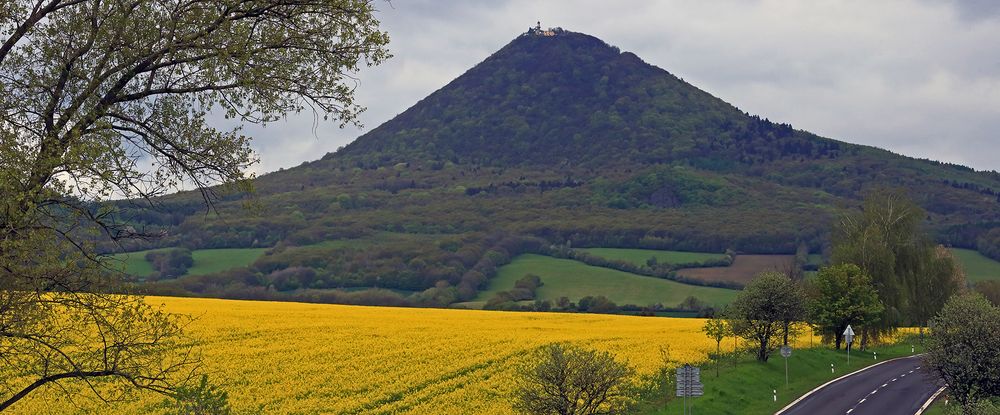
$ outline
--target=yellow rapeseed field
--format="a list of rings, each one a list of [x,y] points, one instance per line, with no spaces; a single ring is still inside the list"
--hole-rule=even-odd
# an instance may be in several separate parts
[[[641,373],[651,373],[660,363],[660,346],[669,346],[672,358],[683,361],[701,361],[716,344],[699,331],[705,320],[582,314],[538,313],[348,306],[293,303],[150,297],[149,302],[164,305],[168,311],[198,317],[189,330],[204,342],[202,349],[209,378],[228,390],[230,403],[241,413],[258,410],[268,414],[509,414],[512,370],[526,351],[550,342],[567,342],[611,352],[626,360]],[[44,390],[15,405],[13,412],[23,414],[105,413],[112,414],[155,413],[154,405],[164,398],[150,394],[135,402],[107,407],[84,402],[81,409]],[[732,348],[732,339],[723,344]]]

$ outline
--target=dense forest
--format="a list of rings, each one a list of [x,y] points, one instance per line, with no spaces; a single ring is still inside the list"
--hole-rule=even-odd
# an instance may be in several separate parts
[[[317,301],[403,303],[404,294],[423,293],[420,303],[443,303],[471,299],[499,267],[521,252],[553,252],[554,247],[620,247],[722,252],[794,254],[803,245],[809,253],[825,252],[832,220],[846,210],[856,209],[866,193],[882,188],[901,188],[928,212],[924,225],[944,244],[973,249],[1000,260],[1000,174],[897,155],[884,150],[833,140],[747,113],[626,52],[585,34],[566,32],[555,37],[520,36],[468,72],[334,154],[256,179],[254,195],[221,192],[213,206],[207,209],[199,193],[179,193],[152,202],[126,201],[118,203],[120,220],[137,231],[160,236],[125,246],[102,245],[107,253],[167,246],[188,249],[262,247],[273,248],[251,266],[214,275],[170,278],[178,269],[168,257],[158,258],[158,281],[146,283],[151,292],[259,298],[311,298]]]

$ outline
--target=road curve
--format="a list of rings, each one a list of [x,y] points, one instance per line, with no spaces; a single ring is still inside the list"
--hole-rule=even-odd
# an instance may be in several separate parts
[[[919,409],[940,387],[940,381],[923,367],[919,355],[887,362],[838,380],[823,387],[785,410],[777,413],[781,415],[914,415]]]

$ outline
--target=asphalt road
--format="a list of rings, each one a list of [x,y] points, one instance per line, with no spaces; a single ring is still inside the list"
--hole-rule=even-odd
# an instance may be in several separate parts
[[[940,388],[939,380],[924,369],[920,357],[909,357],[888,362],[839,380],[826,386],[779,414],[784,415],[914,415],[929,397]]]

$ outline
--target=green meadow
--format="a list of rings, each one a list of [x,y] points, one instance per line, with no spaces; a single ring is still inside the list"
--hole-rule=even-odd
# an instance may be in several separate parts
[[[974,250],[965,249],[951,248],[952,252],[962,265],[966,273],[967,281],[975,283],[976,282],[991,280],[1000,280],[1000,262],[987,257]]]
[[[234,268],[250,265],[269,248],[226,248],[224,249],[205,249],[192,251],[193,265],[188,271],[186,275],[204,275],[228,270]],[[113,261],[120,261],[120,263],[111,263],[116,268],[123,266],[125,273],[140,277],[147,277],[155,271],[152,266],[144,257],[149,252],[163,250],[157,249],[116,254],[112,256]]]
[[[691,285],[599,267],[590,266],[577,261],[532,254],[519,255],[510,263],[500,268],[496,277],[491,279],[488,289],[479,294],[478,301],[485,301],[498,292],[512,289],[516,280],[527,274],[539,275],[543,284],[536,293],[538,299],[555,301],[564,295],[574,302],[585,296],[603,295],[618,304],[633,304],[642,306],[659,303],[668,306],[675,306],[689,296],[694,296],[711,305],[721,305],[730,302],[737,292],[733,290]]]

